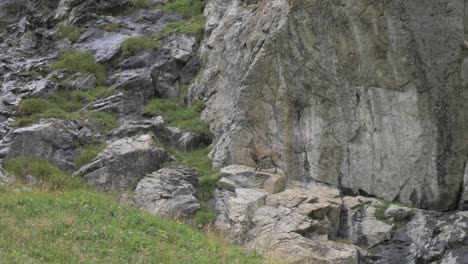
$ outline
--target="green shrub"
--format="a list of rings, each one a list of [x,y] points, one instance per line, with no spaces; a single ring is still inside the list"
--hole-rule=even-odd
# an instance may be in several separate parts
[[[200,209],[195,215],[193,219],[193,223],[197,226],[203,227],[212,224],[216,221],[217,216],[215,210],[205,204],[203,204]]]
[[[121,51],[123,56],[126,57],[132,56],[138,53],[145,51],[157,50],[160,46],[161,45],[160,41],[154,40],[151,38],[147,36],[139,36],[137,37],[132,37],[125,40],[121,45]]]
[[[24,115],[30,115],[44,112],[54,107],[48,100],[41,98],[28,98],[30,99],[25,99],[21,101],[18,107],[18,113]]]
[[[58,31],[58,38],[61,39],[68,39],[72,42],[74,42],[78,41],[78,40],[84,31],[84,29],[75,26],[69,25],[60,25]]]
[[[92,144],[88,145],[85,145],[75,160],[75,168],[79,168],[89,163],[103,150],[104,150],[107,145],[105,144]]]
[[[93,54],[89,52],[77,51],[70,51],[72,52],[67,52],[61,55],[59,61],[54,64],[55,68],[61,70],[65,70],[68,74],[81,73],[93,74],[96,78],[97,82],[100,84],[104,83],[106,77],[106,73],[103,65],[95,62]]]
[[[28,175],[32,176],[37,180],[36,187],[49,190],[68,189],[75,189],[83,187],[83,185],[80,180],[69,177],[69,175],[55,166],[44,160],[28,158],[14,158],[9,160],[6,166],[6,169],[9,174],[21,181],[26,181]]]
[[[385,201],[380,201],[382,202],[381,205],[376,206],[375,216],[377,220],[385,221],[384,213],[385,215],[385,212],[391,204],[391,202]]]

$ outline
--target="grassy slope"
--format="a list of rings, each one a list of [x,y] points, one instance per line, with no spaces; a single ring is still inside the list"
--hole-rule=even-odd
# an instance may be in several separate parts
[[[262,263],[261,257],[244,251],[238,247],[232,246],[211,235],[205,235],[178,222],[172,222],[117,203],[104,194],[84,189],[71,191],[58,191],[50,192],[30,191],[24,192],[0,191],[0,263],[41,263],[45,262],[64,263],[201,263]]]

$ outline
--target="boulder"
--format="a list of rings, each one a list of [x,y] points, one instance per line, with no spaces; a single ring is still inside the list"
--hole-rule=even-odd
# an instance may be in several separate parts
[[[397,222],[399,222],[407,220],[412,214],[413,209],[406,207],[400,206],[398,205],[392,204],[385,210],[384,215],[384,217],[390,221]]]
[[[180,129],[176,127],[167,127],[168,132],[170,136],[170,140],[171,142],[177,150],[182,151],[189,152],[201,148],[210,144],[210,142],[202,135],[198,133],[194,132],[187,132]]]
[[[141,135],[139,136],[129,137],[117,140],[108,145],[92,162],[80,168],[74,175],[80,175],[85,182],[99,189],[108,191],[111,190],[127,190],[133,187],[147,174],[159,169],[162,163],[173,160],[166,150],[157,147],[154,141],[150,135]]]
[[[117,138],[134,136],[140,134],[145,133],[151,133],[155,136],[157,140],[163,143],[169,143],[168,134],[164,125],[164,119],[160,116],[154,117],[149,119],[145,119],[140,117],[131,116],[123,119],[123,124],[113,131],[112,136]]]
[[[196,170],[192,168],[187,168],[179,167],[177,168],[163,168],[144,177],[138,184],[135,190],[135,204],[139,207],[153,214],[161,215],[172,218],[190,217],[201,207],[196,198],[196,189],[200,177]]]
[[[72,84],[72,87],[77,90],[87,90],[96,87],[96,78],[94,75],[90,74],[84,74],[86,75],[82,75],[75,79]]]
[[[60,121],[46,121],[48,122],[33,125],[26,127],[15,129],[8,135],[8,139],[4,138],[3,143],[9,143],[9,147],[8,158],[19,157],[26,157],[44,159],[64,170],[69,171],[74,171],[74,160],[77,153],[75,146],[74,138],[64,124]]]
[[[143,68],[139,69],[126,70],[118,73],[111,77],[111,83],[113,83],[112,87],[116,89],[123,90],[127,91],[129,95],[136,95],[145,99],[149,99],[155,97],[155,89],[152,82],[150,70]]]
[[[86,32],[82,34],[77,42],[74,46],[76,48],[85,51],[89,51],[93,53],[96,61],[99,62],[107,62],[114,58],[116,54],[120,51],[120,47],[122,42],[129,37],[129,36],[114,32],[109,32],[95,28],[89,28]]]
[[[72,24],[79,23],[83,23],[97,17],[97,15],[104,14],[114,13],[119,11],[124,10],[132,5],[130,0],[65,0],[61,0],[59,5],[55,13],[55,19],[61,20],[59,19],[67,18],[68,23]]]

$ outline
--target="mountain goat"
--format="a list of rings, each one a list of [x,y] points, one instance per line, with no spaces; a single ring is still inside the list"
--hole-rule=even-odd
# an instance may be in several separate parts
[[[251,157],[254,161],[256,165],[255,171],[261,171],[261,162],[263,159],[270,158],[271,163],[275,166],[275,170],[274,173],[277,173],[277,166],[278,168],[277,161],[280,159],[281,155],[276,149],[274,149],[262,146],[257,145],[254,143],[254,139],[252,139],[249,143],[248,145],[250,152]]]

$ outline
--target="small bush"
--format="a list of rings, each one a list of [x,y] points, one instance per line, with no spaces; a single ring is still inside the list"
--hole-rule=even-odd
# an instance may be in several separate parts
[[[216,213],[213,208],[210,207],[205,205],[202,205],[199,211],[198,210],[194,217],[193,222],[196,226],[202,226],[200,227],[206,226],[212,224],[216,221],[217,216]]]
[[[60,60],[53,66],[57,69],[64,70],[69,74],[80,73],[94,74],[98,83],[101,84],[105,81],[106,75],[105,71],[104,66],[100,64],[95,62],[93,54],[89,52],[77,51],[73,51],[71,52],[67,52],[60,56]]]
[[[45,111],[54,107],[48,100],[41,98],[30,98],[21,101],[18,107],[18,112],[19,114],[28,115],[45,112]]]
[[[104,150],[107,145],[105,144],[93,144],[91,145],[85,145],[80,153],[75,160],[75,168],[79,168],[89,163],[103,150]]]
[[[140,36],[138,37],[132,37],[125,40],[121,45],[121,51],[123,56],[126,57],[132,56],[138,53],[145,51],[149,51],[156,50],[160,47],[161,43],[158,41],[151,38],[147,36]]]
[[[74,42],[78,41],[78,40],[84,31],[84,29],[75,26],[69,25],[60,25],[58,31],[58,38],[61,39],[68,39],[72,42]]]
[[[7,172],[15,177],[19,180],[25,182],[29,174],[37,180],[36,187],[49,190],[68,189],[75,189],[83,187],[83,184],[77,179],[70,178],[66,173],[48,162],[44,160],[28,158],[14,158],[9,160],[6,166]]]
[[[385,221],[384,213],[385,215],[385,212],[391,204],[391,202],[386,201],[382,201],[382,204],[378,206],[376,206],[375,216],[377,220]]]

